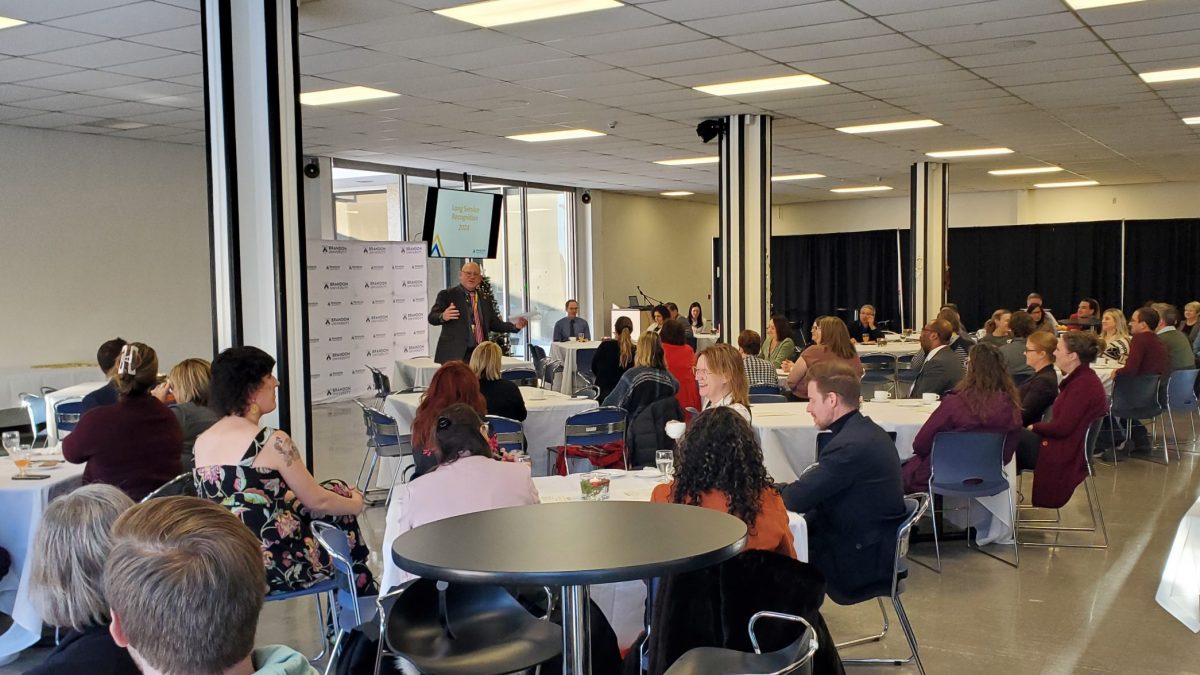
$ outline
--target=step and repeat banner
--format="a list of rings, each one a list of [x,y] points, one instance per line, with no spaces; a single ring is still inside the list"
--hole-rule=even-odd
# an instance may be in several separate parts
[[[373,393],[373,380],[367,365],[380,369],[390,377],[397,359],[427,355],[426,247],[424,243],[307,240],[307,274],[311,397],[313,403],[348,400]]]

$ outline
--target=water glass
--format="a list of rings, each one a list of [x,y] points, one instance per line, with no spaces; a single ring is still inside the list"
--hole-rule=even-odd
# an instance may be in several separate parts
[[[0,442],[8,453],[10,455],[20,446],[20,435],[18,431],[5,431],[0,437]]]
[[[674,450],[657,450],[655,455],[656,465],[658,469],[665,479],[673,475]]]

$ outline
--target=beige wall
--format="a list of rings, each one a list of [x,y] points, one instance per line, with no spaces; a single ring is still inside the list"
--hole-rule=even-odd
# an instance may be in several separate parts
[[[611,322],[608,311],[612,303],[625,307],[628,296],[637,292],[635,287],[639,285],[648,293],[664,301],[675,301],[684,312],[693,300],[701,303],[706,317],[711,317],[712,241],[718,232],[718,213],[715,205],[669,199],[592,191],[592,226],[595,258],[603,267],[599,317],[605,328],[592,331],[597,334],[609,334]]]
[[[202,147],[13,127],[0,127],[0,240],[0,312],[4,318],[4,330],[0,331],[0,367],[74,361],[93,361],[98,343],[117,335],[151,344],[157,351],[164,370],[185,357],[211,357],[212,341],[206,162]]]

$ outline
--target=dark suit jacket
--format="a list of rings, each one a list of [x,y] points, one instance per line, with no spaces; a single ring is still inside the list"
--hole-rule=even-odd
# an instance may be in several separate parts
[[[82,399],[81,406],[81,414],[89,411],[94,408],[117,403],[119,396],[118,392],[111,380],[103,386],[89,393]]]
[[[941,395],[950,390],[961,380],[964,374],[963,364],[958,355],[951,347],[947,346],[936,353],[932,359],[927,359],[922,365],[921,370],[914,383],[910,394],[910,398],[919,398],[926,393],[933,393]]]
[[[856,410],[846,417],[842,426],[819,454],[817,464],[784,489],[783,497],[788,510],[804,514],[808,530],[810,561],[824,574],[830,587],[847,596],[868,585],[890,579],[894,562],[896,531],[906,515],[900,463],[894,442],[883,429]]]
[[[442,327],[435,354],[435,362],[440,364],[455,360],[464,360],[468,351],[476,345],[473,324],[473,316],[469,294],[462,286],[458,285],[439,292],[428,316],[429,324]],[[485,340],[491,332],[500,332],[513,333],[519,330],[514,324],[504,321],[493,304],[484,302],[481,296],[479,307],[484,336]],[[456,306],[460,314],[459,318],[451,321],[443,321],[442,314],[452,303]]]
[[[1018,387],[1021,400],[1022,426],[1028,426],[1043,419],[1046,410],[1050,408],[1059,392],[1059,386],[1057,373],[1053,365],[1048,365]]]
[[[51,675],[65,673],[87,673],[95,675],[140,675],[141,672],[132,659],[127,650],[116,645],[111,636],[107,625],[90,626],[81,632],[66,629],[60,642],[46,658],[44,662],[25,671],[25,675]]]

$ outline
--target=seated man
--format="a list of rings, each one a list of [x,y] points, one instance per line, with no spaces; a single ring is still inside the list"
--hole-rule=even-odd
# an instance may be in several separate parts
[[[578,317],[579,306],[576,300],[572,299],[567,301],[565,307],[567,315],[556,322],[553,331],[552,341],[556,342],[575,341],[581,333],[586,340],[591,340],[590,328],[586,320]]]
[[[955,334],[951,323],[943,319],[936,319],[925,326],[921,334],[920,341],[925,357],[910,393],[910,398],[920,398],[927,393],[941,395],[958,384],[964,374],[963,362],[949,346]]]
[[[1192,369],[1196,367],[1192,344],[1185,334],[1176,328],[1180,318],[1178,309],[1173,305],[1166,303],[1155,303],[1152,307],[1159,315],[1159,321],[1155,327],[1155,332],[1166,348],[1171,371]]]
[[[861,388],[858,376],[848,365],[838,361],[827,361],[813,365],[808,378],[809,411],[819,429],[832,431],[833,436],[820,452],[817,462],[783,490],[783,499],[788,510],[804,514],[807,523],[810,561],[825,575],[828,586],[844,594],[852,594],[864,587],[891,579],[897,529],[906,516],[900,460],[894,443],[883,429],[859,412]]]
[[[1113,373],[1114,377],[1151,374],[1165,376],[1170,372],[1170,357],[1165,343],[1155,332],[1160,322],[1160,317],[1157,311],[1147,306],[1135,310],[1131,315],[1129,326],[1131,334],[1129,352],[1124,366]]]
[[[853,341],[866,344],[874,342],[884,336],[883,330],[876,325],[876,310],[871,304],[865,304],[860,308],[858,320],[849,326],[850,336]]]
[[[165,497],[134,506],[124,513],[112,527],[112,547],[104,571],[104,588],[111,610],[110,632],[117,645],[126,648],[144,675],[187,673],[197,675],[219,675],[227,673],[257,673],[277,675],[317,675],[304,656],[289,648],[279,645],[254,648],[256,629],[267,586],[259,540],[234,515],[215,503],[192,497]]]
[[[108,381],[105,385],[87,394],[83,399],[81,413],[85,413],[96,407],[113,404],[118,401],[118,392],[111,378],[114,372],[119,354],[126,343],[122,338],[118,337],[102,343],[97,352],[97,363]]]
[[[1067,325],[1069,330],[1089,330],[1096,332],[1100,323],[1099,310],[1099,303],[1096,299],[1090,298],[1084,298],[1079,303],[1076,312],[1070,315]]]
[[[685,339],[694,337],[694,332],[690,323],[687,318],[680,316],[679,309],[676,303],[672,302],[668,302],[665,306],[670,313],[670,320],[679,323],[684,329]]]

